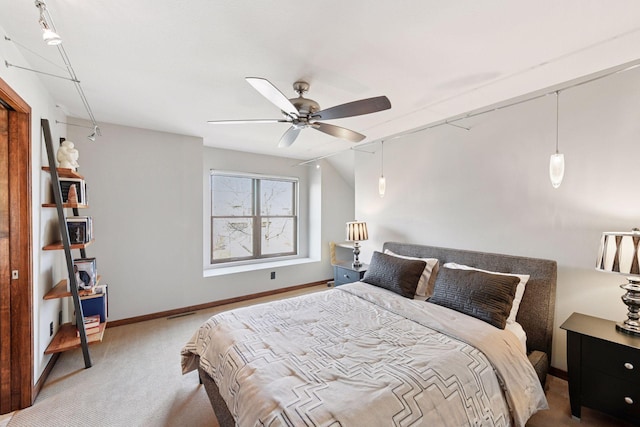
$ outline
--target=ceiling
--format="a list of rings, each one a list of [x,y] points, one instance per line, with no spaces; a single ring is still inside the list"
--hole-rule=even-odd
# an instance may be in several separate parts
[[[315,100],[324,108],[364,98],[387,95],[393,108],[369,115],[329,121],[367,135],[364,144],[625,63],[640,58],[640,2],[633,0],[543,0],[534,2],[521,0],[429,0],[413,1],[327,0],[322,2],[234,0],[114,0],[94,2],[82,0],[47,0],[47,7],[98,123],[110,123],[203,137],[205,145],[306,160],[347,151],[355,145],[307,128],[290,148],[278,149],[277,143],[289,124],[208,125],[206,120],[282,118],[279,110],[245,82],[244,77],[264,77],[292,99],[295,95],[291,84],[302,78],[312,85],[306,96]],[[58,49],[42,43],[37,10],[32,0],[0,0],[0,30],[18,47],[26,62],[18,65],[60,75],[65,73]],[[71,117],[89,118],[72,82],[38,74],[57,104]]]

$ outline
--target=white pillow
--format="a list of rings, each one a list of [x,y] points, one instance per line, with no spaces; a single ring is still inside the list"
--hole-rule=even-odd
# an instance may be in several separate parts
[[[525,355],[527,352],[527,348],[526,343],[527,337],[525,332],[521,325],[516,322],[511,323],[507,323],[504,329],[513,333],[518,339],[520,343],[522,349]]]
[[[530,277],[530,275],[517,274],[513,273],[507,273],[495,272],[450,262],[444,264],[444,267],[453,269],[474,270],[492,274],[500,275],[515,276],[519,278],[520,280],[516,288],[516,291],[510,313],[507,319],[507,323],[515,323],[518,311],[525,289],[526,284]]]
[[[430,297],[433,293],[433,288],[434,282],[431,278],[435,278],[435,273],[432,277],[432,273],[437,269],[438,259],[432,258],[420,258],[400,255],[395,253],[388,249],[385,249],[384,253],[393,256],[405,259],[416,260],[420,260],[426,262],[426,266],[422,273],[417,286],[415,294],[416,296],[425,297]]]

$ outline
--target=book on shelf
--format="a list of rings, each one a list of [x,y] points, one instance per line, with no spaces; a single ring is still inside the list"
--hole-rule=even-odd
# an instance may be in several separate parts
[[[89,243],[93,238],[93,225],[92,218],[88,216],[71,216],[66,218],[66,221],[69,235],[70,243],[74,244]]]
[[[100,331],[100,315],[92,315],[90,316],[85,316],[83,319],[86,334],[89,335]],[[76,336],[79,338],[80,334],[79,330],[76,330]]]
[[[95,256],[90,258],[80,258],[74,259],[74,271],[77,285],[79,290],[89,290],[93,293],[95,293],[95,289],[97,285],[97,268]]]
[[[85,331],[86,335],[90,335],[101,332],[100,331],[100,324],[96,325],[98,326],[92,327],[85,327]],[[80,337],[80,331],[76,329],[76,337]]]
[[[86,184],[84,179],[78,178],[59,178],[61,192],[62,194],[62,199],[63,203],[76,203],[84,205],[87,205],[86,188]],[[69,194],[71,186],[75,186],[76,200],[69,201]]]

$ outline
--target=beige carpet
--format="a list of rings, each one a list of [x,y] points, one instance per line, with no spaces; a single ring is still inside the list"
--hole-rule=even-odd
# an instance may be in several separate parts
[[[179,351],[198,326],[214,313],[249,303],[238,303],[171,319],[160,319],[107,329],[103,343],[90,346],[93,368],[85,369],[80,350],[63,353],[57,363],[32,407],[15,413],[9,422],[8,427],[141,426],[217,426],[213,412],[195,372],[181,376]],[[570,415],[566,381],[550,376],[547,396],[552,410],[535,414],[526,427],[569,426],[630,426],[583,407],[582,423],[573,420]],[[307,292],[326,290],[324,286],[316,287],[253,301],[259,302]]]

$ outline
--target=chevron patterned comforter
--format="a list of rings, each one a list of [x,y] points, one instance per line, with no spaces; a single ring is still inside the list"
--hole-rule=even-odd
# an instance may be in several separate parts
[[[407,299],[385,290],[362,283],[354,283],[326,291],[224,312],[213,316],[199,328],[182,350],[182,373],[194,370],[199,356],[200,365],[214,380],[238,426],[505,426],[512,425],[523,426],[532,414],[547,407],[545,397],[535,372],[513,335],[481,321],[430,303]]]

